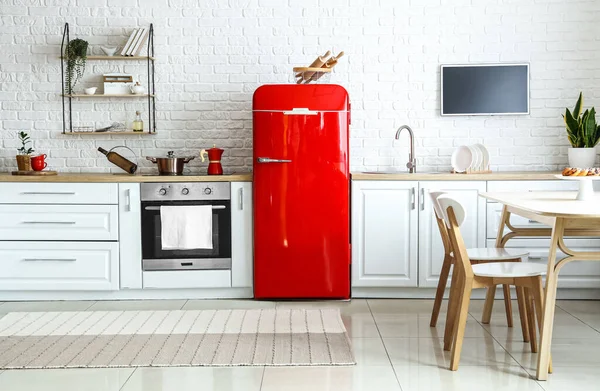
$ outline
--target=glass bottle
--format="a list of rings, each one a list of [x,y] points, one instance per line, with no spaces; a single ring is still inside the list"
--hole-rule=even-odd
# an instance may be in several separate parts
[[[140,111],[136,111],[136,116],[133,122],[132,128],[134,132],[143,132],[143,122],[141,117],[141,113]]]

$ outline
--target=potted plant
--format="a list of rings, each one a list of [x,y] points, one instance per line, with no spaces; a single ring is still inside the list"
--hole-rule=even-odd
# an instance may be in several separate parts
[[[568,151],[568,160],[571,167],[589,168],[595,166],[596,156],[596,146],[600,140],[600,127],[596,122],[596,113],[594,107],[582,113],[583,101],[583,95],[581,92],[573,112],[566,108],[565,116],[563,115],[569,140],[572,147]]]
[[[88,42],[81,39],[74,39],[68,43],[65,53],[65,58],[67,63],[66,76],[66,88],[67,94],[73,94],[73,89],[76,84],[83,76],[85,69],[87,57]]]
[[[22,144],[21,148],[17,149],[19,154],[16,157],[18,169],[20,171],[32,171],[31,163],[31,159],[30,155],[35,151],[31,147],[26,146],[31,142],[28,134],[24,132],[19,132],[19,139]]]

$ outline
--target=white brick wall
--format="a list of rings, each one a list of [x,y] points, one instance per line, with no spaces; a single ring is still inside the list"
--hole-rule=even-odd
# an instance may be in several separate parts
[[[260,84],[291,81],[291,66],[306,65],[320,52],[344,50],[347,55],[336,68],[333,80],[349,89],[353,106],[352,166],[354,170],[404,166],[407,158],[407,140],[392,141],[397,126],[410,123],[416,133],[419,170],[447,170],[452,149],[460,144],[482,142],[490,148],[494,169],[555,169],[565,164],[567,143],[560,115],[565,106],[572,106],[580,89],[586,96],[586,106],[600,106],[600,0],[306,0],[301,2],[280,0],[0,0],[0,170],[13,169],[19,129],[31,132],[36,151],[48,153],[50,166],[65,171],[107,171],[110,164],[94,150],[99,146],[108,147],[125,143],[141,156],[161,154],[172,148],[183,154],[198,154],[198,149],[216,144],[226,149],[224,164],[228,171],[250,171],[252,142],[251,95]],[[71,23],[71,36],[88,40],[95,53],[101,44],[123,44],[133,26],[154,23],[156,32],[158,136],[99,136],[75,137],[61,135],[60,66],[58,57],[63,22]],[[499,117],[439,117],[439,63],[522,61],[531,63],[531,116]],[[113,121],[131,120],[136,109],[148,110],[144,102],[91,100],[75,102],[75,122],[108,126]],[[89,63],[84,85],[99,84],[99,73],[121,70],[143,76],[146,68],[129,63]],[[193,173],[203,170],[197,159],[190,168]],[[152,169],[148,162],[143,163],[147,171]]]

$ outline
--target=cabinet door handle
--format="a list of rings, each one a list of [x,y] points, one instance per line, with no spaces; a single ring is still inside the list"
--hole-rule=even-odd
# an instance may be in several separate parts
[[[31,262],[40,261],[57,261],[72,262],[77,261],[77,259],[71,258],[24,258],[23,261]]]
[[[423,188],[421,188],[420,201],[420,209],[422,212],[425,208],[425,189]]]
[[[414,210],[416,206],[415,193],[415,189],[414,186],[411,190],[411,209]]]
[[[244,209],[244,190],[245,189],[241,188],[239,190],[239,209],[242,210]]]
[[[75,225],[76,223],[77,222],[69,221],[22,221],[22,224],[47,224],[66,225]]]
[[[25,195],[74,195],[77,193],[73,192],[23,192],[20,194]]]
[[[130,212],[131,210],[131,204],[130,189],[127,189],[125,192],[126,203],[125,204],[125,211]]]

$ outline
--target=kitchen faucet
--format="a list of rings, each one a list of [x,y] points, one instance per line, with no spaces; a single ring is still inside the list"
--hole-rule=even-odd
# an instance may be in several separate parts
[[[412,129],[407,125],[403,125],[396,131],[395,139],[398,140],[400,136],[400,134],[403,129],[407,129],[409,133],[410,145],[409,158],[409,162],[405,166],[409,169],[409,173],[416,173],[416,160],[414,154],[414,133]]]

